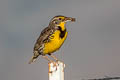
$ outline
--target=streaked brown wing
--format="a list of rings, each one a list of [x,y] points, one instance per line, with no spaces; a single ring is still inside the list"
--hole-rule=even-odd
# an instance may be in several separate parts
[[[46,27],[41,33],[39,37],[36,42],[35,47],[34,45],[34,50],[39,50],[40,48],[41,46],[42,48],[42,44],[46,41],[49,41],[49,35],[50,37],[52,33],[53,34],[55,30],[54,28],[50,27]]]

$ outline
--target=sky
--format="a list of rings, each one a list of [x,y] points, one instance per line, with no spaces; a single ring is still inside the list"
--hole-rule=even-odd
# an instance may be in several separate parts
[[[120,20],[120,0],[0,0],[0,76],[1,80],[48,80],[48,62],[40,56],[38,60],[36,62],[32,64],[28,64],[29,61],[33,54],[33,48],[37,38],[38,38],[40,33],[44,28],[48,26],[50,19],[57,15],[62,15],[76,18],[76,22],[72,23],[67,23],[66,26],[68,32],[68,36],[65,42],[59,51],[58,51],[54,53],[60,61],[64,61],[66,65],[65,72],[65,80],[76,80],[92,78],[100,78],[105,76],[109,76],[113,77],[116,76],[120,76]]]

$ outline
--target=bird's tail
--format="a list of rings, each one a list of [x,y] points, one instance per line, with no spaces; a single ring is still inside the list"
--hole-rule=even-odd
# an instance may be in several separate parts
[[[34,58],[34,55],[29,62],[30,65],[32,62],[35,62],[37,58]]]
[[[36,61],[39,55],[39,53],[35,51],[34,50],[34,55],[29,62],[30,65],[31,63]]]

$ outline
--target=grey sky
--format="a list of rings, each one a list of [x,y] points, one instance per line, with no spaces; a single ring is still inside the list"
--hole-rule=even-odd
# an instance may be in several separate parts
[[[0,76],[1,80],[48,80],[48,68],[47,61],[41,57],[37,60],[37,62],[30,65],[29,66],[28,62],[33,54],[32,52],[35,41],[38,37],[40,33],[48,24],[51,18],[57,15],[63,15],[73,17],[77,18],[75,23],[69,23],[66,25],[69,33],[68,37],[61,49],[55,53],[56,56],[66,64],[65,75],[65,80],[79,80],[85,78],[93,78],[106,76],[120,76],[120,20],[120,0],[0,0]]]

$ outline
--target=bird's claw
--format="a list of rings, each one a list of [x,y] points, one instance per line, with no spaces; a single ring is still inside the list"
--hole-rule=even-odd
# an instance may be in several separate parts
[[[49,71],[50,74],[51,72],[51,74],[56,71],[57,71],[58,63],[59,62],[50,61],[52,62],[49,62],[53,64],[53,68],[55,68],[51,71]]]
[[[57,64],[57,62],[53,62],[53,67],[57,68],[54,70],[57,71],[58,62]]]

